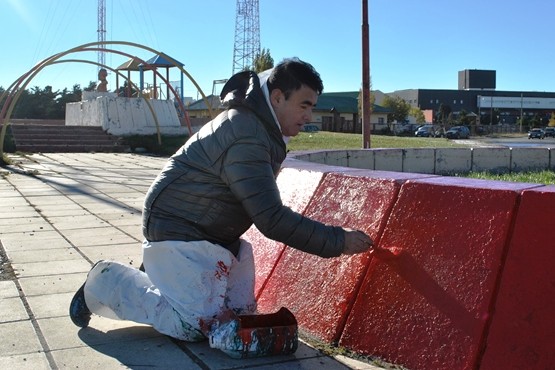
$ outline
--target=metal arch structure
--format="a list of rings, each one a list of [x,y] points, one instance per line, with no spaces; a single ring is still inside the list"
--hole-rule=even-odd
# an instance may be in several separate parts
[[[198,84],[190,74],[174,59],[163,53],[143,45],[135,43],[123,41],[105,41],[103,42],[94,42],[81,45],[53,55],[45,59],[38,63],[32,68],[11,84],[1,96],[0,101],[5,100],[0,113],[0,123],[2,123],[2,128],[0,134],[0,157],[3,158],[4,154],[3,149],[5,136],[7,128],[14,107],[25,88],[38,73],[47,66],[53,64],[61,58],[69,54],[81,51],[91,51],[91,47],[105,47],[105,45],[124,45],[143,49],[159,55],[163,55],[167,60],[173,64],[190,80],[200,93],[204,101],[208,108],[210,116],[213,117],[212,109],[204,93]],[[181,102],[176,93],[176,98]],[[159,133],[159,128],[157,125],[158,135]]]

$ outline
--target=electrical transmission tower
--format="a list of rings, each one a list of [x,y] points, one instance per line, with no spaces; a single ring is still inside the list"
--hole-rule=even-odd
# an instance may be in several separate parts
[[[259,0],[237,0],[234,47],[233,64],[233,74],[253,67],[255,57],[260,53],[260,37],[259,14]]]
[[[98,37],[98,42],[106,42],[106,0],[98,0],[98,27],[97,31]],[[98,69],[103,68],[102,66],[105,65],[105,50],[99,50],[97,53],[97,60],[99,64]],[[101,49],[106,49],[106,45],[103,44],[98,46]]]

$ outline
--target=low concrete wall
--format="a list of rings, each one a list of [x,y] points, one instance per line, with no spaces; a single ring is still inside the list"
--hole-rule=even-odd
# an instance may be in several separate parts
[[[306,254],[265,238],[253,227],[244,236],[258,245],[254,251],[257,268],[256,291],[260,312],[274,312],[282,306],[287,307],[296,315],[301,331],[329,343],[337,343],[360,354],[374,355],[412,369],[472,369],[489,370],[513,368],[540,369],[555,368],[555,331],[552,326],[555,315],[555,253],[552,231],[555,227],[555,186],[480,180],[404,172],[392,172],[320,165],[289,158],[277,179],[284,203],[299,212],[323,222],[364,230],[377,243],[376,252],[326,259]],[[380,153],[338,151],[336,155],[315,152],[309,156],[320,160],[370,163],[373,155],[380,156],[380,167],[387,162],[398,169],[400,162]],[[446,162],[458,163],[459,168],[472,168],[472,160],[464,156],[460,161],[454,156],[434,152],[435,170]],[[430,168],[407,160],[400,166],[432,172]],[[418,151],[414,157],[430,161],[431,153]],[[515,155],[502,160],[519,165]]]
[[[148,105],[150,103],[157,117],[161,133],[171,135],[188,134],[188,129],[180,124],[173,102],[169,100],[147,100],[140,98],[130,98],[118,97],[111,93],[95,93],[97,94],[84,96],[84,101],[66,104],[66,126],[100,126],[107,132],[115,136],[136,135],[145,135],[156,134],[157,130],[154,117]]]
[[[365,169],[445,175],[475,171],[487,171],[497,173],[502,173],[538,170],[555,170],[555,157],[552,153],[555,149],[547,148],[522,148],[488,147],[486,148],[434,148],[388,149],[345,150],[305,152],[293,155],[294,158],[305,161],[337,166]]]

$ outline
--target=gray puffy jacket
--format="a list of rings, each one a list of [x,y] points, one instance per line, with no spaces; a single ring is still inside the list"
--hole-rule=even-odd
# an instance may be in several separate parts
[[[282,204],[275,178],[286,155],[286,149],[281,132],[274,119],[260,87],[258,76],[252,72],[243,72],[233,76],[223,88],[221,97],[231,97],[228,108],[194,135],[169,159],[165,167],[150,187],[145,200],[143,214],[143,234],[148,241],[179,240],[207,240],[221,245],[236,253],[239,238],[253,223],[267,237],[303,251],[324,257],[340,256],[344,248],[344,232],[342,228],[325,225],[302,216]]]

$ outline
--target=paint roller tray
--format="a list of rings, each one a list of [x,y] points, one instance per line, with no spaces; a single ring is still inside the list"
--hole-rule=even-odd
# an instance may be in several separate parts
[[[247,358],[291,354],[295,352],[298,346],[298,333],[297,322],[293,314],[286,308],[282,307],[277,313],[254,315],[239,315],[219,325],[209,336],[209,341],[210,347],[221,350],[229,356],[233,358]]]

